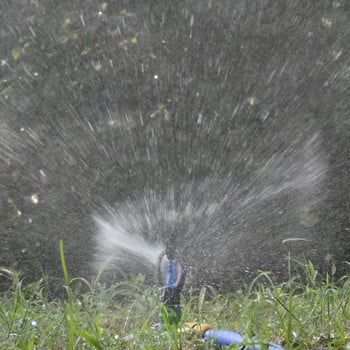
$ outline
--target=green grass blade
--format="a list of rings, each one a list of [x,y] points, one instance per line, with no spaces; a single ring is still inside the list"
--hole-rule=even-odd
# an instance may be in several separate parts
[[[97,349],[99,350],[103,350],[104,348],[102,343],[90,333],[80,328],[75,328],[74,331],[77,334],[81,336],[86,339],[86,341],[92,345]]]

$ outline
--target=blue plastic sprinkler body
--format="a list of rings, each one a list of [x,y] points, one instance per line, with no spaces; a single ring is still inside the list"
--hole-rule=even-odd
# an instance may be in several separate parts
[[[209,329],[203,333],[203,338],[208,340],[210,339],[214,339],[216,344],[223,345],[230,345],[235,344],[240,345],[244,344],[244,340],[243,336],[239,333],[234,331],[229,330]],[[244,346],[244,350],[259,350],[263,349],[274,350],[284,350],[284,348],[278,344],[273,342],[269,342],[263,345],[258,344],[253,341],[252,344]]]
[[[166,277],[165,284],[162,288],[164,289],[169,288],[175,288],[177,285],[178,280],[179,276],[179,268],[178,263],[174,260],[168,260],[166,263]]]
[[[186,270],[183,266],[175,247],[175,240],[172,236],[167,245],[166,250],[158,257],[158,281],[163,291],[163,294],[161,299],[164,304],[167,315],[168,321],[170,323],[178,325],[181,319],[180,294],[185,280]],[[245,340],[241,334],[236,331],[215,329],[210,328],[205,330],[202,334],[203,338],[208,340],[213,339],[217,345],[231,345],[236,344],[244,347],[244,350],[260,350],[264,349],[271,350],[284,350],[284,348],[278,344],[273,342],[266,342],[263,346],[254,340],[246,345],[244,344]],[[166,263],[165,278],[163,281],[161,270],[162,261],[165,256],[167,260]],[[164,319],[162,313],[160,316],[160,323],[164,325]]]
[[[168,241],[164,252],[158,257],[158,280],[162,294],[161,301],[163,302],[167,314],[168,322],[173,324],[177,324],[180,322],[182,313],[180,305],[181,293],[184,284],[186,272],[175,246],[175,236],[172,236]],[[165,268],[165,275],[162,274],[163,258],[166,257]],[[164,316],[161,312],[160,319],[160,324],[164,323]]]

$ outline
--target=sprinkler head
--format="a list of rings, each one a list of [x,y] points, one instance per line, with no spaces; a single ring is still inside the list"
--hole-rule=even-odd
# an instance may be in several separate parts
[[[176,248],[175,235],[173,234],[168,240],[166,244],[165,253],[165,254],[169,260],[174,260],[176,255]]]

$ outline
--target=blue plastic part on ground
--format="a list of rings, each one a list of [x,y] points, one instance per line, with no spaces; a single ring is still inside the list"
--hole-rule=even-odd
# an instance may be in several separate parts
[[[203,339],[215,339],[216,344],[225,345],[239,344],[244,345],[244,340],[243,336],[239,333],[234,331],[228,330],[210,329],[205,331],[203,335]],[[268,345],[268,350],[284,350],[284,348],[278,344],[273,342],[269,342],[265,345],[261,345],[257,343],[255,344],[245,345],[244,350],[255,350],[266,349],[266,345]]]
[[[218,344],[225,345],[230,345],[235,343],[240,344],[242,343],[244,339],[240,333],[228,330],[210,329],[206,331],[205,331],[203,335],[204,340],[205,339],[212,339],[214,338],[216,343]]]

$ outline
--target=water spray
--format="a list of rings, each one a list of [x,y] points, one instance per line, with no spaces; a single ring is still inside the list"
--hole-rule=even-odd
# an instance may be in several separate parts
[[[262,345],[255,340],[248,341],[238,332],[230,330],[221,329],[217,329],[210,325],[202,323],[185,322],[181,326],[182,315],[180,302],[182,289],[185,281],[186,273],[186,269],[180,254],[176,248],[176,238],[173,234],[168,241],[165,249],[160,255],[158,259],[157,274],[159,284],[162,291],[161,301],[164,307],[160,314],[160,326],[165,325],[164,312],[167,316],[167,322],[178,327],[182,331],[192,333],[194,332],[202,338],[206,340],[212,340],[219,345],[231,345],[236,344],[247,350],[257,350],[261,349],[274,350],[284,350],[284,348],[278,344],[273,342],[266,342]],[[162,271],[165,264],[165,272]]]

